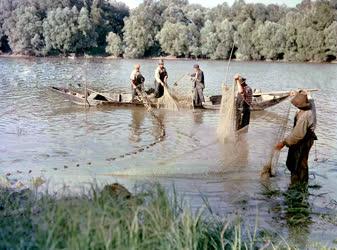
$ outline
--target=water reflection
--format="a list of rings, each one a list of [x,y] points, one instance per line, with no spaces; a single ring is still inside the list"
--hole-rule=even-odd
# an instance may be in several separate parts
[[[142,109],[135,108],[130,110],[132,115],[130,134],[129,139],[131,143],[139,143],[141,140],[141,135],[143,131],[142,129],[142,125],[144,121],[145,117],[145,113],[143,109]]]
[[[204,112],[199,110],[200,111],[194,111],[193,114],[193,120],[195,124],[202,124],[203,122]]]

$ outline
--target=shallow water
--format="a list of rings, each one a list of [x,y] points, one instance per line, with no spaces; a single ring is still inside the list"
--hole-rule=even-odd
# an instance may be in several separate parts
[[[274,207],[286,208],[285,198],[270,199],[261,194],[264,189],[259,176],[262,167],[269,160],[271,148],[290,102],[286,102],[261,112],[254,112],[248,134],[243,135],[237,148],[217,143],[216,130],[220,116],[216,111],[186,110],[175,112],[162,110],[157,111],[166,128],[166,136],[162,142],[146,148],[160,137],[160,129],[154,119],[143,108],[116,108],[106,107],[85,109],[72,104],[56,93],[49,91],[48,86],[64,86],[82,84],[87,81],[91,88],[102,90],[129,90],[128,79],[134,63],[140,63],[146,79],[146,87],[152,87],[156,60],[106,60],[28,59],[16,59],[0,58],[0,171],[3,175],[10,173],[10,178],[26,181],[35,176],[44,176],[55,190],[63,184],[70,187],[79,187],[94,181],[104,183],[119,181],[130,188],[135,184],[157,181],[170,188],[174,184],[178,192],[184,194],[193,208],[198,208],[203,202],[201,193],[207,198],[214,213],[222,215],[239,211],[254,223],[257,212],[263,226],[288,232],[287,219],[277,220],[285,214]],[[247,77],[249,86],[264,91],[302,88],[320,88],[319,92],[314,93],[318,113],[317,142],[317,162],[314,147],[311,152],[309,164],[312,173],[310,183],[322,186],[320,190],[308,190],[318,196],[309,196],[308,200],[315,212],[331,204],[331,200],[337,200],[337,137],[336,133],[337,117],[335,96],[337,96],[337,65],[321,64],[252,63],[232,62],[228,79],[238,72]],[[219,61],[198,61],[206,77],[206,95],[219,94],[227,62]],[[195,61],[166,61],[170,84],[191,70]],[[289,174],[284,165],[286,154],[285,149],[281,154],[276,178],[271,179],[269,185],[282,191],[288,190]],[[337,236],[325,232],[333,224],[323,224],[314,218],[315,223],[308,225],[308,238],[334,240]],[[186,80],[178,83],[179,88],[189,93],[190,83]],[[295,109],[291,109],[288,126],[290,130]],[[141,152],[120,157],[139,148]]]

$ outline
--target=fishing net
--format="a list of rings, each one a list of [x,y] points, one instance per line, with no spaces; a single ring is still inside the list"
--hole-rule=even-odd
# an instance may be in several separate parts
[[[273,176],[275,176],[276,172],[276,169],[280,154],[280,150],[275,149],[275,145],[281,140],[283,139],[286,131],[288,122],[291,105],[289,103],[286,111],[284,116],[282,117],[281,126],[279,127],[275,137],[273,141],[272,149],[270,153],[270,157],[267,162],[264,166],[261,172],[261,177],[263,178],[267,178]]]
[[[171,93],[177,104],[179,108],[185,109],[188,108],[188,109],[193,108],[193,90],[191,80],[189,75],[185,74],[179,80],[174,83],[172,89]]]
[[[158,99],[158,104],[162,107],[166,109],[174,111],[178,111],[179,110],[178,106],[177,99],[173,97],[171,93],[170,94],[170,90],[167,85],[166,87],[164,84],[164,93],[162,97]]]
[[[231,142],[235,141],[236,137],[236,116],[235,93],[235,86],[234,84],[230,87],[226,87],[228,86],[223,87],[222,92],[222,96],[220,110],[220,121],[218,126],[217,133],[220,142],[232,141]]]

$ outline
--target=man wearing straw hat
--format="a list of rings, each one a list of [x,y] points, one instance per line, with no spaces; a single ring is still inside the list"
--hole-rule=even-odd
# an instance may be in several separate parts
[[[313,99],[308,100],[308,94],[304,91],[299,91],[293,98],[291,101],[292,104],[299,109],[295,116],[294,122],[294,126],[292,132],[282,141],[277,144],[276,147],[277,150],[281,150],[286,145],[289,149],[286,164],[291,173],[291,184],[303,183],[307,183],[309,175],[308,170],[308,160],[309,152],[314,142],[317,138],[315,134],[316,122],[316,112],[315,105]]]
[[[234,77],[235,82],[237,85],[238,89],[238,93],[236,101],[237,117],[237,130],[241,129],[249,125],[250,121],[250,107],[252,103],[252,89],[247,85],[246,81],[247,80],[240,75],[241,74],[236,74]]]
[[[137,89],[142,92],[144,89],[144,85],[145,79],[141,73],[140,70],[140,64],[136,64],[133,71],[132,72],[130,76],[132,93],[132,101],[134,101],[136,96],[138,96],[136,89]]]
[[[159,60],[158,66],[155,71],[155,97],[158,98],[162,97],[164,93],[164,85],[166,84],[168,76],[166,69],[164,66],[164,62],[161,58],[161,60]]]

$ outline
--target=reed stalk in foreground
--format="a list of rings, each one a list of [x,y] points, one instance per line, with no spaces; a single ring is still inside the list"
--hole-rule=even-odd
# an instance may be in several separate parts
[[[94,187],[89,194],[85,194],[75,197],[56,197],[46,194],[38,197],[28,190],[19,192],[6,189],[0,189],[0,249],[255,249],[259,248],[270,249],[286,249],[291,248],[274,234],[270,234],[257,229],[257,225],[252,229],[244,226],[241,219],[227,220],[220,219],[205,209],[192,213],[190,209],[183,205],[183,201],[179,201],[174,192],[171,197],[157,184],[135,196],[111,195],[111,193],[98,191]]]

